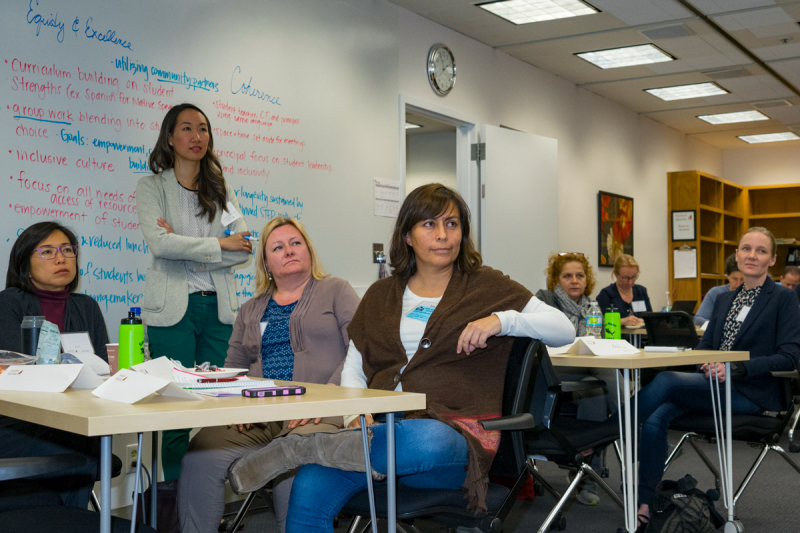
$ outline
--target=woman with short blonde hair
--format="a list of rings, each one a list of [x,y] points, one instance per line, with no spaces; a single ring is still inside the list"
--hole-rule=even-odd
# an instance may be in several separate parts
[[[636,313],[651,312],[652,308],[646,288],[636,284],[640,273],[640,266],[633,256],[626,254],[619,254],[615,261],[612,275],[615,282],[602,289],[597,297],[597,301],[604,313],[613,305],[620,314],[622,326],[643,326],[643,320],[635,315]]]

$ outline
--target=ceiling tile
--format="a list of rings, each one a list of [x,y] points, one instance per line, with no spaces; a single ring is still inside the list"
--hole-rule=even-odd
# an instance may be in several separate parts
[[[704,56],[719,53],[719,51],[700,36],[692,36],[667,39],[657,41],[657,45],[674,56],[681,59],[686,59],[692,57]]]
[[[692,4],[701,11],[707,14],[711,14],[734,11],[738,10],[764,6],[775,6],[774,0],[692,0]]]
[[[754,36],[760,39],[771,37],[796,34],[800,33],[800,25],[793,21],[771,25],[768,25],[751,28],[749,30]]]
[[[717,80],[718,84],[731,92],[736,94],[744,100],[753,100],[779,98],[792,96],[794,94],[786,87],[770,75],[762,75],[760,76],[755,76],[722,80]]]
[[[776,7],[765,9],[757,10],[729,15],[715,16],[711,18],[726,30],[731,31],[760,27],[793,22],[793,19],[781,8]]]
[[[673,0],[591,0],[590,3],[600,9],[611,14],[620,20],[630,25],[645,24],[692,17],[692,13]]]
[[[784,107],[776,107],[763,110],[762,112],[786,125],[795,124],[800,123],[800,106],[788,106]]]
[[[768,47],[751,49],[755,54],[767,62],[771,60],[780,59],[786,59],[800,57],[800,41]]]

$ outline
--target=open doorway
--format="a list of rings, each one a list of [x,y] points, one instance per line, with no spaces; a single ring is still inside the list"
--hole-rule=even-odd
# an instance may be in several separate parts
[[[432,183],[440,183],[454,189],[458,190],[457,177],[457,157],[456,126],[441,122],[429,116],[417,113],[407,108],[405,125],[406,147],[406,167],[405,186],[406,194],[420,186]]]

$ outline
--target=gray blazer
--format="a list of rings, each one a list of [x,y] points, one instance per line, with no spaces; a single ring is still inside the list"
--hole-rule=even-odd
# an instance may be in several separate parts
[[[152,264],[147,270],[142,310],[144,320],[149,326],[165,327],[174,325],[182,319],[188,307],[188,283],[185,265],[188,261],[193,271],[209,271],[217,293],[219,321],[225,324],[233,324],[239,304],[236,292],[236,283],[232,267],[247,263],[251,256],[246,252],[232,252],[222,251],[218,239],[227,237],[223,232],[227,229],[237,232],[248,231],[242,216],[224,227],[221,222],[222,210],[218,208],[212,223],[208,239],[183,236],[179,194],[179,184],[172,169],[168,169],[159,174],[146,176],[139,180],[136,191],[137,211],[140,227],[152,257]],[[241,213],[237,199],[231,186],[226,182],[228,200]],[[156,224],[159,217],[164,218],[175,231],[171,235]]]
[[[293,381],[323,384],[330,383],[340,385],[341,373],[349,344],[348,326],[359,304],[359,298],[347,281],[330,276],[320,280],[310,279],[289,320],[290,341],[294,355]],[[249,376],[263,377],[261,350],[262,340],[260,323],[272,294],[269,290],[265,295],[250,299],[244,304],[236,320],[230,340],[225,365],[232,368],[250,368]]]

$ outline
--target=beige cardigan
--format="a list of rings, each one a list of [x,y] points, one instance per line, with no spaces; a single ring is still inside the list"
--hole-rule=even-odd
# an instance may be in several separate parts
[[[343,366],[349,344],[347,328],[359,304],[359,298],[347,281],[333,277],[327,277],[321,280],[310,279],[289,320],[290,340],[294,356],[293,381],[322,384],[331,383],[339,385]],[[261,350],[261,336],[260,323],[273,291],[269,291],[264,295],[251,299],[243,305],[235,322],[229,345],[225,366],[235,368],[249,368],[251,377],[263,377]]]
[[[225,227],[221,221],[222,209],[218,209],[212,221],[209,238],[198,238],[181,235],[182,229],[179,194],[179,185],[172,169],[167,169],[159,174],[146,176],[139,180],[136,191],[137,213],[142,233],[152,255],[152,263],[147,272],[142,306],[143,316],[148,326],[165,327],[174,325],[182,319],[188,307],[188,282],[185,265],[188,260],[193,271],[209,271],[217,293],[219,321],[224,324],[233,324],[239,306],[233,267],[247,263],[251,256],[246,252],[229,252],[221,250],[218,238],[225,238],[224,230],[243,232],[247,230],[242,216]],[[231,186],[226,182],[228,201],[241,213],[237,199]],[[169,234],[156,224],[159,217],[164,217],[176,233]]]

